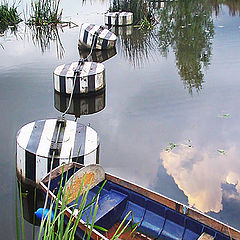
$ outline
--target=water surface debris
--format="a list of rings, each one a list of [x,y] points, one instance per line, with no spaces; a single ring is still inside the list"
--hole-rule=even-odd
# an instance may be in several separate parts
[[[228,113],[221,113],[223,114],[218,114],[218,117],[221,118],[230,118],[230,114]]]
[[[171,142],[169,142],[169,146],[165,148],[165,151],[169,152],[174,149],[174,148],[178,146],[178,145]]]
[[[226,152],[224,150],[220,149],[216,150],[221,154],[226,155]]]

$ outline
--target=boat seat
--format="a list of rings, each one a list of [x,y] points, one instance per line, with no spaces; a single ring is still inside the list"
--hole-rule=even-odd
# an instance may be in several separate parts
[[[205,233],[201,233],[203,234],[197,239],[200,240],[214,240],[214,237],[204,232]]]
[[[230,240],[230,237],[227,237],[227,236],[220,233],[217,233],[214,239],[215,240]]]
[[[185,226],[185,220],[184,216],[172,210],[168,209],[166,212],[166,218],[163,230],[160,235],[159,239],[170,240],[182,240],[184,232]]]
[[[126,224],[129,220],[132,221],[132,217],[133,215],[133,219],[134,221],[132,222],[140,224],[143,218],[145,212],[145,208],[142,207],[137,204],[134,203],[130,201],[127,201],[126,208],[125,208],[123,213],[121,217],[121,220],[123,220],[127,214],[131,211],[132,211],[132,214],[129,215],[126,220]]]
[[[128,200],[124,211],[121,217],[121,220],[123,220],[127,214],[131,211],[132,211],[132,214],[130,214],[126,220],[127,223],[130,220],[132,220],[132,216],[133,216],[134,223],[138,223],[139,225],[137,226],[139,226],[143,219],[145,212],[146,205],[146,201],[144,197],[141,195],[135,192],[132,192],[128,193]]]
[[[115,222],[120,217],[123,210],[126,202],[127,196],[119,192],[114,190],[110,190],[101,197],[99,198],[98,205],[99,205],[96,216],[95,221],[95,225],[101,226],[103,227],[107,227],[111,224]],[[91,217],[90,214],[91,209],[89,208],[86,212],[82,219],[86,222],[88,217],[90,216],[90,224],[91,222],[92,216]],[[93,214],[95,203],[94,205],[92,213]]]
[[[99,186],[95,186],[94,188],[90,189],[87,196],[86,203],[85,205],[87,206],[90,202],[91,204],[91,202],[98,192],[100,188]],[[108,193],[108,191],[103,188],[100,192],[100,198],[104,196],[104,195]],[[81,196],[79,197],[77,205],[80,206],[82,199],[83,195],[79,195]],[[74,205],[75,201],[74,199],[72,202],[67,205],[70,206]]]
[[[186,220],[186,224],[183,240],[189,240],[189,239],[193,240],[197,240],[201,234],[203,229],[203,225],[200,223],[192,219],[188,218]]]
[[[140,226],[139,225],[138,231],[143,234],[148,236],[151,238],[156,239],[162,230],[163,226],[164,226],[165,216],[165,207],[161,205],[160,204],[150,200],[147,200],[146,211],[143,219]]]

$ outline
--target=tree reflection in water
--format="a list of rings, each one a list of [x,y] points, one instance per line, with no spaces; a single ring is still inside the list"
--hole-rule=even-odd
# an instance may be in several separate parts
[[[238,0],[209,0],[209,1],[213,7],[213,9],[215,12],[215,13],[217,17],[221,8],[221,5],[225,5],[228,6],[229,10],[229,15],[234,16],[239,15],[240,17],[240,1]]]
[[[211,17],[212,11],[211,5],[205,0],[184,0],[180,1],[167,2],[164,8],[159,10],[159,21],[160,21],[158,37],[160,50],[163,55],[167,55],[170,47],[172,47],[176,57],[176,64],[180,76],[184,83],[184,87],[188,88],[190,95],[195,87],[197,92],[202,88],[202,84],[204,79],[204,75],[203,70],[209,67],[212,47],[212,43],[211,41],[214,35],[214,30],[213,21]]]
[[[130,26],[126,26],[126,27],[113,28],[113,31],[118,35],[119,41],[117,41],[117,48],[119,53],[120,51],[122,55],[135,67],[139,67],[143,65],[147,60],[148,62],[149,55],[157,46],[157,42],[154,33],[150,31],[142,31],[135,27]]]

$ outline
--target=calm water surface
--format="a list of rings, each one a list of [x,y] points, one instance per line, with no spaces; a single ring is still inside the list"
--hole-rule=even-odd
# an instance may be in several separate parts
[[[239,158],[240,126],[239,96],[240,88],[239,72],[240,66],[240,19],[238,10],[222,5],[213,6],[199,1],[194,1],[186,6],[176,1],[165,5],[158,15],[161,23],[151,32],[141,32],[136,27],[118,31],[117,55],[104,62],[106,70],[106,105],[103,110],[95,114],[80,117],[80,122],[91,125],[99,134],[101,143],[100,162],[106,171],[127,179],[188,205],[196,208],[222,221],[240,229],[240,163]],[[22,126],[31,121],[59,116],[60,112],[54,107],[56,99],[53,88],[52,73],[56,66],[79,60],[79,53],[77,47],[79,28],[57,30],[64,50],[54,40],[50,40],[47,49],[39,45],[33,31],[22,25],[16,35],[7,32],[0,40],[4,49],[0,48],[0,98],[1,122],[0,201],[1,217],[0,221],[1,239],[16,239],[15,194],[15,134]],[[108,1],[93,1],[83,5],[76,0],[63,2],[64,17],[77,23],[88,22],[103,24],[103,14],[108,8]],[[25,223],[27,240],[32,238],[31,216],[27,216]],[[29,215],[29,209],[25,208],[25,216]],[[173,143],[175,147],[170,149],[169,143]],[[75,119],[70,114],[67,119]]]

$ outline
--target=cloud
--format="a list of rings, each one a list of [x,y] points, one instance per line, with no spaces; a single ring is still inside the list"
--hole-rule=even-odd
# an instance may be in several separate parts
[[[193,206],[201,211],[206,212],[210,211],[219,212],[222,208],[222,199],[223,195],[221,187],[223,183],[227,183],[236,185],[236,189],[240,194],[240,175],[238,169],[240,169],[240,163],[236,160],[239,155],[239,151],[236,146],[231,146],[227,151],[226,149],[227,154],[223,155],[217,152],[215,148],[209,146],[205,149],[190,148],[185,146],[180,145],[180,146],[169,152],[165,151],[165,150],[160,153],[160,157],[163,161],[163,165],[169,175],[173,177],[175,182],[178,186],[185,194],[188,197],[189,205]]]

